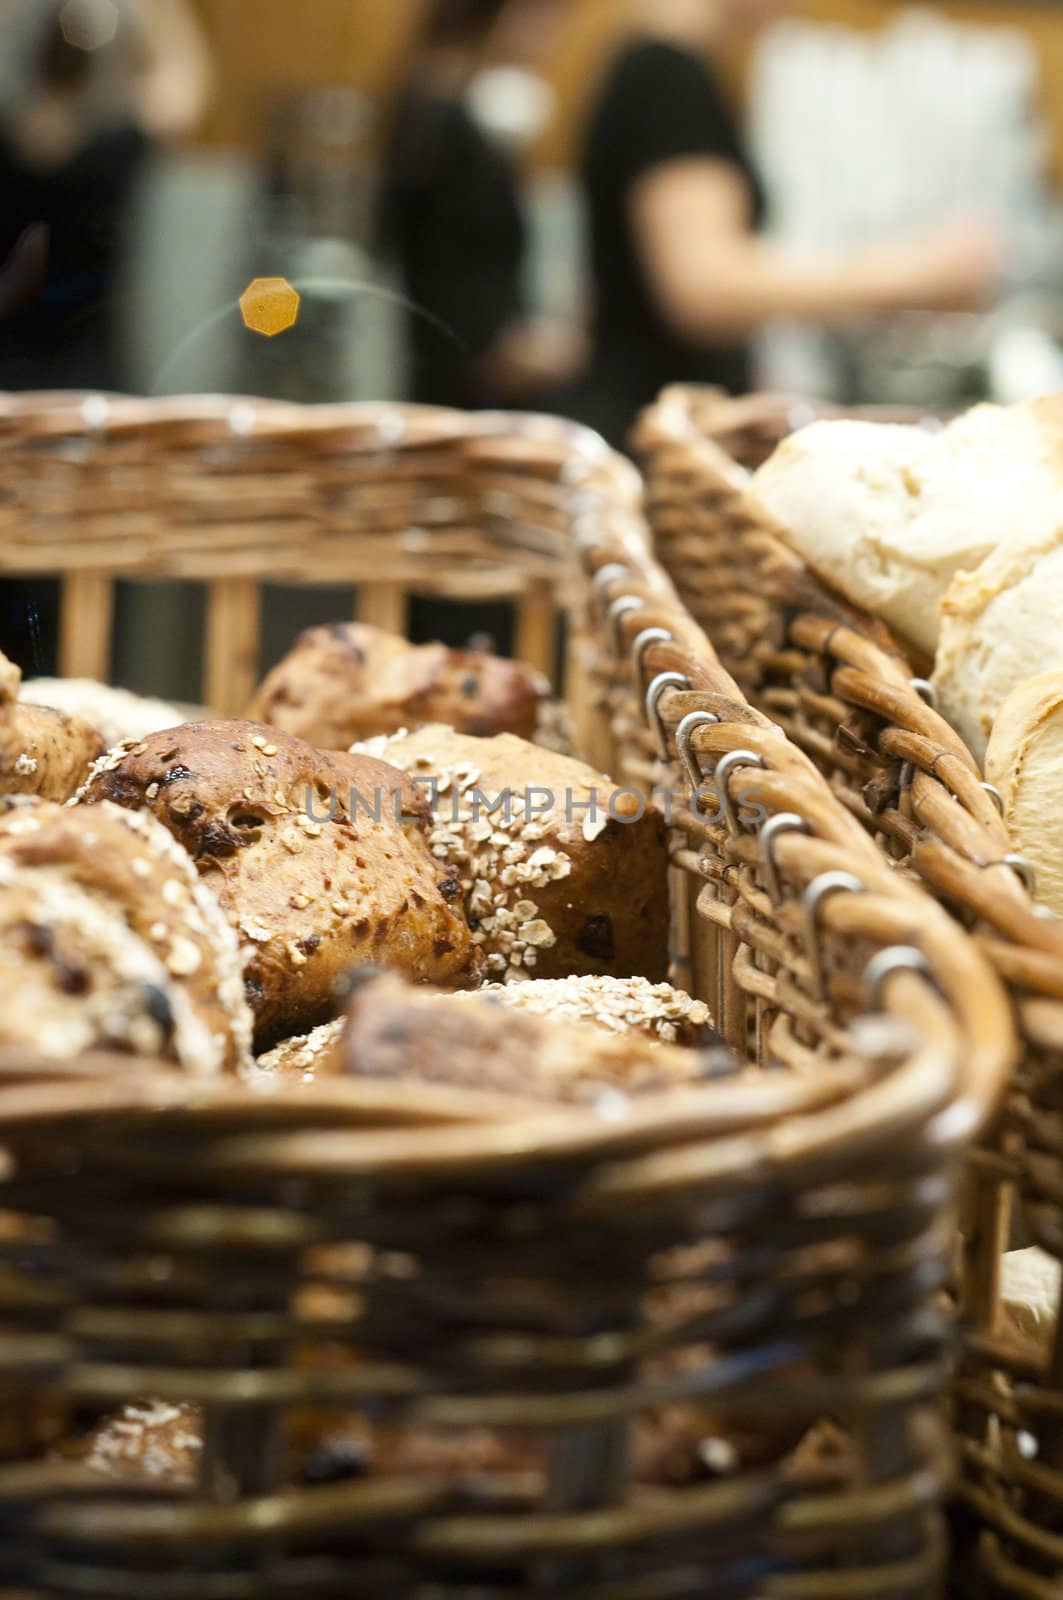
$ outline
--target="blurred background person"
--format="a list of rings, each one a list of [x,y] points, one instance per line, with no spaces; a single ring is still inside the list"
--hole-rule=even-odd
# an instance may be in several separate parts
[[[210,82],[209,57],[198,24],[183,0],[11,0],[0,12],[0,261],[9,260],[9,302],[0,324],[0,389],[121,389],[128,387],[121,337],[123,312],[118,292],[132,212],[150,157],[158,144],[190,131],[205,108]],[[54,671],[58,587],[52,582],[10,581],[0,587],[0,647],[31,672]]]
[[[777,0],[633,0],[629,33],[608,69],[587,129],[581,171],[588,212],[594,292],[593,354],[588,377],[568,397],[571,411],[621,447],[636,415],[670,382],[707,383],[741,394],[754,386],[749,339],[773,318],[801,318],[827,326],[910,308],[969,308],[989,298],[1003,271],[1003,242],[990,226],[974,220],[947,223],[918,237],[842,252],[799,253],[759,236],[767,208],[763,189],[715,71],[706,60],[738,31],[755,26],[783,9]]]
[[[548,407],[561,386],[572,379],[585,358],[586,345],[578,327],[530,312],[526,281],[528,239],[518,173],[510,152],[489,133],[470,105],[469,87],[482,67],[500,56],[513,61],[518,40],[533,51],[544,49],[560,8],[556,0],[428,0],[388,122],[381,179],[380,229],[383,248],[394,258],[410,308],[406,319],[412,401],[469,408]]]
[[[150,155],[161,142],[190,132],[205,109],[210,81],[209,57],[199,26],[184,0],[16,0],[0,13],[0,117],[0,258],[7,254],[28,227],[43,225],[47,238],[47,269],[39,297],[5,328],[0,385],[9,388],[125,388],[116,294],[133,204]]]
[[[510,150],[490,132],[471,104],[470,89],[478,73],[496,59],[512,62],[527,50],[532,56],[545,49],[560,8],[556,0],[428,0],[388,122],[381,176],[380,231],[382,249],[393,258],[408,305],[405,318],[409,399],[416,403],[472,409],[552,409],[586,360],[586,340],[577,326],[531,312],[527,283],[528,234],[518,169]],[[458,604],[436,599],[413,600],[409,627],[413,639],[441,639],[458,647],[472,639],[508,653],[513,643],[513,611],[507,603]]]

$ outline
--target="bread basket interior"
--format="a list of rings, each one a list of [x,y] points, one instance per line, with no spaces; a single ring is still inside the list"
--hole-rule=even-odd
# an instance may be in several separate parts
[[[960,1161],[997,1108],[1017,1049],[1011,1013],[990,957],[883,851],[807,756],[742,695],[651,554],[636,473],[589,434],[553,421],[376,407],[298,408],[246,401],[131,402],[26,397],[0,407],[6,569],[64,573],[64,670],[106,677],[114,582],[168,576],[210,585],[206,698],[238,714],[252,683],[261,584],[356,582],[364,618],[401,628],[411,593],[510,595],[518,606],[518,652],[548,670],[564,637],[564,690],[580,753],[670,820],[674,976],[709,1005],[743,1068],[690,1089],[513,1116],[486,1094],[337,1079],[261,1092],[122,1057],[55,1062],[21,1051],[0,1058],[0,1133],[7,1155],[0,1333],[0,1582],[24,1595],[264,1600],[268,1596],[553,1596],[579,1600],[926,1597],[943,1592],[949,1441],[943,1409],[953,1325],[944,1287],[955,1253]],[[95,1475],[53,1448],[71,1426],[133,1404],[197,1441],[189,1471],[129,1482]],[[1001,1153],[972,1169],[965,1283],[991,1282],[1006,1210]]]

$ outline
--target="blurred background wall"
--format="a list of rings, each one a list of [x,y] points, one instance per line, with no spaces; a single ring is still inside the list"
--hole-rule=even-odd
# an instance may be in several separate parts
[[[254,147],[264,102],[281,84],[296,87],[337,80],[354,84],[372,96],[385,95],[395,79],[416,10],[415,0],[311,0],[298,11],[298,26],[291,0],[254,0],[253,8],[239,0],[196,0],[218,53],[226,89],[203,130],[203,143],[235,150]],[[535,153],[538,166],[567,167],[583,114],[604,59],[620,25],[613,0],[577,0],[563,47],[550,73],[558,96],[556,114]],[[941,0],[933,9],[952,20],[1020,28],[1034,44],[1041,69],[1045,109],[1052,136],[1052,169],[1057,180],[1063,183],[1063,18],[1058,0]],[[798,13],[809,20],[865,29],[881,28],[898,14],[897,0],[803,0]],[[739,55],[729,63],[736,92],[740,93],[748,62]]]

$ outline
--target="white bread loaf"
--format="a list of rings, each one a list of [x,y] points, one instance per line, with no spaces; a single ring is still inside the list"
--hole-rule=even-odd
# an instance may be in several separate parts
[[[1059,619],[1063,611],[1063,508],[1053,532],[1034,544],[1009,543],[996,551],[975,572],[958,575],[943,601],[941,635],[933,679],[941,712],[962,737],[978,760],[985,760],[990,733],[1007,698],[1031,678],[1051,670],[1063,670],[1063,632]]]
[[[1063,518],[1063,396],[1052,396],[1012,408],[980,406],[937,433],[925,428],[846,420],[815,423],[788,438],[754,477],[748,491],[753,509],[773,523],[779,534],[821,577],[858,606],[878,616],[927,655],[933,655],[938,643],[940,603],[957,573],[974,569],[1005,539],[1023,541],[1040,537]]]
[[[1011,694],[1004,703],[994,725],[986,757],[986,776],[1004,797],[1006,825],[1016,850],[1030,860],[1037,869],[1038,898],[1058,914],[1063,915],[1063,704],[1063,669],[1030,679]]]

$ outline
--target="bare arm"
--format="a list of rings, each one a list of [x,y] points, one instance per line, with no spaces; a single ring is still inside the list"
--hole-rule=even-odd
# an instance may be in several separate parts
[[[678,334],[696,343],[741,338],[774,317],[796,317],[837,324],[862,313],[883,313],[909,308],[935,309],[968,306],[990,291],[1000,266],[996,243],[980,229],[952,227],[920,239],[808,259],[750,232],[749,197],[742,175],[725,162],[701,157],[673,161],[647,172],[634,187],[629,202],[630,226],[661,313]]]

